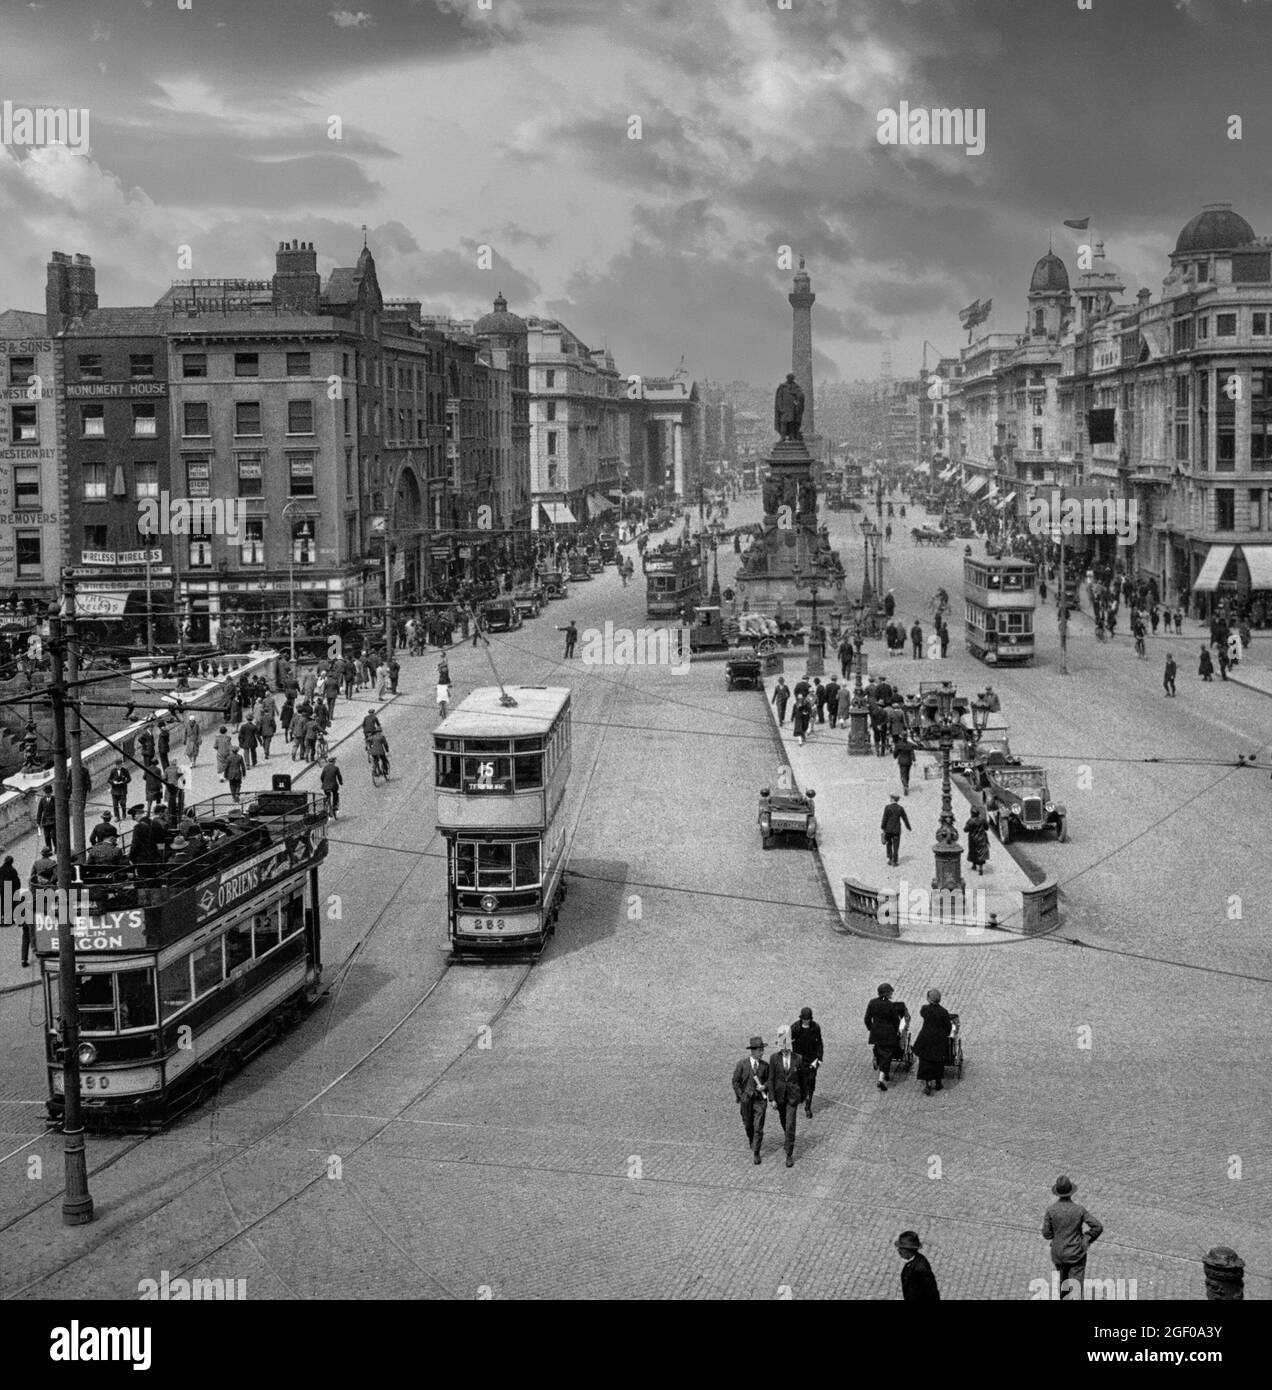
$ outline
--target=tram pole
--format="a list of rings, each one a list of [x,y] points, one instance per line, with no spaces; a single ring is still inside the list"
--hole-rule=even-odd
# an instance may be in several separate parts
[[[67,771],[67,691],[63,661],[64,637],[62,617],[55,606],[50,613],[51,698],[54,735],[53,776],[58,895],[58,966],[64,1109],[63,1120],[65,1185],[62,1206],[63,1223],[72,1227],[93,1221],[93,1203],[88,1187],[84,1133],[81,1112],[78,1010],[73,901],[72,860]]]
[[[1068,676],[1067,659],[1068,613],[1069,609],[1065,564],[1065,532],[1062,522],[1060,531],[1059,550],[1059,582],[1060,592],[1059,596],[1060,614],[1059,628],[1060,644],[1060,674]],[[1063,513],[1064,489],[1062,483],[1059,488],[1059,509],[1062,517]]]
[[[78,703],[71,702],[68,724],[70,758],[70,843],[73,854],[82,854],[86,846],[85,821],[87,789],[82,757],[82,732]],[[75,689],[79,674],[75,592],[74,581],[63,580],[63,609],[67,647],[65,668],[70,687]]]
[[[386,662],[392,656],[394,634],[392,600],[393,585],[392,574],[392,551],[390,533],[386,522],[384,538],[384,587],[385,597],[384,620]]]

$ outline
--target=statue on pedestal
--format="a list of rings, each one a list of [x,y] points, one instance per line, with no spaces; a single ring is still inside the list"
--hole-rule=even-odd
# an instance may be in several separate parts
[[[788,373],[786,379],[777,389],[775,397],[774,416],[774,428],[783,440],[802,440],[801,426],[805,399],[804,392],[797,382],[793,373]]]

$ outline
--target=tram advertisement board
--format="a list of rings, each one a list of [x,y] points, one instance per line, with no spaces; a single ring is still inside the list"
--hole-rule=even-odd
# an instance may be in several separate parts
[[[72,934],[76,953],[141,950],[146,949],[145,916],[143,909],[133,908],[93,915],[81,912],[73,907]],[[63,913],[51,904],[38,904],[34,913],[36,953],[55,952],[59,949],[58,932],[62,925]],[[50,895],[60,890],[39,890]]]
[[[194,892],[195,920],[200,924],[261,889],[276,879],[321,857],[326,842],[320,827],[315,826],[287,837],[280,843],[269,846],[253,856],[224,869],[217,875],[199,884]]]

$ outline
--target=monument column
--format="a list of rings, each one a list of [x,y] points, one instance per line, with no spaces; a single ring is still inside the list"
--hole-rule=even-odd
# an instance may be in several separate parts
[[[672,451],[676,494],[683,499],[685,495],[685,486],[682,432],[682,422],[679,418],[672,421]]]
[[[787,296],[793,310],[792,369],[797,382],[804,392],[804,409],[801,429],[805,439],[812,439],[815,435],[812,358],[811,309],[816,297],[811,290],[811,282],[801,255],[798,270],[794,278],[794,290]]]

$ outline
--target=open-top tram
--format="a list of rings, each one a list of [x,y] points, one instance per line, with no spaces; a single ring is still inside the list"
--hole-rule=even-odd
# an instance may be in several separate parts
[[[566,687],[487,687],[474,690],[433,731],[438,828],[447,842],[448,935],[454,957],[539,951],[553,930],[565,891],[566,799],[571,757],[570,692]]]
[[[72,901],[36,918],[36,947],[44,988],[50,1118],[60,1120],[64,1104],[58,938],[67,921],[75,939],[82,1110],[87,1126],[106,1129],[153,1129],[216,1089],[225,1077],[289,1026],[320,994],[321,958],[318,866],[327,854],[326,812],[321,795],[276,789],[243,806],[222,795],[193,805],[164,845],[156,845],[134,863],[128,857],[137,828],[121,839],[122,860],[107,864],[75,856]]]

